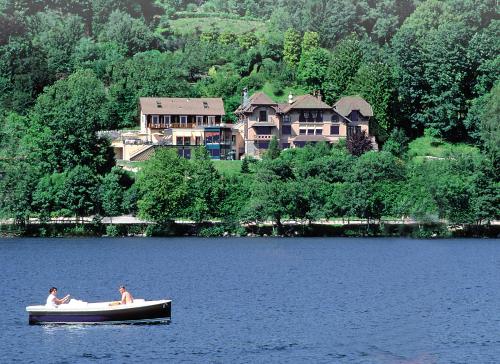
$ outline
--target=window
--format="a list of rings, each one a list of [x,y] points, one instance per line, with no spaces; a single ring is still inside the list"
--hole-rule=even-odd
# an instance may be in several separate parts
[[[263,110],[259,111],[259,121],[261,122],[263,122],[267,121],[267,112],[268,111]]]
[[[201,138],[200,136],[196,136],[195,139],[195,145],[201,145]]]
[[[207,144],[210,143],[219,143],[220,141],[220,133],[216,131],[207,131],[209,132],[205,132],[205,141]]]
[[[323,122],[323,115],[322,111],[318,110],[316,114],[316,122]]]
[[[283,125],[282,128],[282,134],[285,135],[291,135],[291,125]]]
[[[307,129],[307,135],[314,135],[315,129]]]
[[[357,110],[353,110],[350,115],[351,122],[352,121],[358,121],[358,112]]]
[[[176,140],[176,144],[179,145],[190,145],[191,143],[190,137],[177,137]]]
[[[269,147],[269,141],[258,141],[257,143],[256,141],[257,148],[262,149],[268,149]]]
[[[197,126],[202,126],[204,122],[204,117],[202,116],[196,116],[196,122]]]
[[[319,128],[321,129],[316,129],[316,135],[322,135],[322,133],[323,129]]]
[[[339,115],[335,113],[333,113],[331,120],[333,122],[338,122],[339,120]]]
[[[290,115],[284,115],[283,118],[283,123],[289,123],[291,122],[291,118]]]
[[[285,149],[290,148],[290,143],[282,143],[282,149]]]
[[[206,125],[215,125],[215,116],[208,116],[207,118],[208,124]]]
[[[305,135],[306,133],[306,129],[300,129],[299,132],[300,135]]]
[[[304,113],[305,112],[301,111],[299,117],[299,122],[306,122],[306,118]]]
[[[158,115],[152,115],[152,122],[154,126],[157,126],[159,123],[159,119]]]
[[[183,124],[187,124],[187,116],[180,116],[180,123]]]
[[[361,133],[361,126],[355,126],[356,133]]]
[[[339,125],[331,125],[330,130],[330,134],[333,135],[339,135]]]
[[[268,135],[272,134],[271,129],[273,127],[265,126],[259,126],[255,128],[257,136],[258,135]]]
[[[310,122],[314,122],[315,120],[314,116],[312,111],[309,111],[308,116],[308,120],[306,121]]]
[[[171,120],[171,119],[170,115],[165,115],[164,118],[164,123],[166,124],[170,124]]]

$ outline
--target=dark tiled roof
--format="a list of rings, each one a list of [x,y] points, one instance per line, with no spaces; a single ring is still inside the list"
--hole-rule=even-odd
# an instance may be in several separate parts
[[[254,94],[249,98],[249,103],[253,105],[276,105],[276,101],[275,103],[269,96],[262,92],[258,92]]]
[[[278,111],[277,103],[276,103],[269,97],[265,93],[261,92],[257,92],[249,98],[247,103],[243,105],[243,104],[238,107],[235,111],[236,114],[239,114],[249,112],[251,113],[258,106],[269,106],[275,108],[276,111]]]
[[[348,117],[350,113],[354,110],[359,110],[362,115],[366,117],[370,117],[373,116],[373,110],[370,104],[361,97],[357,96],[347,96],[342,98],[334,104],[334,108],[338,113],[346,117]]]
[[[333,108],[313,95],[308,94],[304,95],[298,96],[294,98],[292,103],[284,104],[280,105],[282,113],[286,113],[294,109],[327,109],[329,110]]]
[[[222,98],[170,98],[148,97],[144,97],[139,99],[142,114],[165,115],[195,115],[206,116],[225,115],[224,106]]]

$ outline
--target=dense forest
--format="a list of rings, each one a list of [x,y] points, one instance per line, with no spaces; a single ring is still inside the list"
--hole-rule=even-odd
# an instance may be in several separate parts
[[[410,216],[419,220],[444,219],[459,223],[474,223],[499,219],[500,191],[499,175],[500,121],[500,20],[497,0],[212,0],[206,1],[162,0],[137,2],[126,0],[0,0],[0,212],[3,217],[13,217],[20,223],[31,217],[136,214],[160,222],[187,216],[198,221],[217,218],[227,222],[273,220],[278,226],[286,217],[309,220],[343,216],[353,216],[372,219],[384,216]],[[228,121],[232,121],[243,89],[263,91],[276,100],[284,100],[288,95],[319,91],[330,105],[341,96],[359,94],[372,104],[375,114],[370,126],[383,151],[354,153],[342,143],[336,146],[310,146],[302,150],[270,151],[263,161],[244,161],[241,172],[231,176],[218,170],[201,149],[191,161],[182,160],[169,152],[159,153],[136,176],[116,167],[108,142],[98,131],[137,127],[139,96],[223,97]],[[450,151],[439,157],[412,154],[408,144],[418,145],[420,139],[435,147],[450,146]]]

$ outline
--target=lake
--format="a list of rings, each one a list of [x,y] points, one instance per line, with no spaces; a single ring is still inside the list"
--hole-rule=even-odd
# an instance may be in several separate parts
[[[144,362],[258,363],[496,363],[500,355],[500,240],[433,240],[346,238],[230,238],[210,239],[190,238],[40,239],[0,239],[0,271],[2,278],[3,313],[0,317],[0,361],[29,363]],[[158,299],[173,299],[171,324],[165,325],[107,325],[29,326],[25,306],[44,303],[51,285],[58,287],[60,298],[68,293],[77,299],[92,301],[119,299],[118,287],[124,283],[135,298]]]

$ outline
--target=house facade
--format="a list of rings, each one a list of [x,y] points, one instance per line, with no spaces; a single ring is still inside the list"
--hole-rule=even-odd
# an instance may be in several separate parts
[[[195,146],[205,146],[213,159],[225,159],[232,158],[232,127],[222,121],[225,114],[223,100],[219,98],[171,98],[145,97],[140,99],[140,131],[136,132],[132,131],[123,133],[120,140],[114,140],[113,145],[117,158],[132,161],[147,160],[157,147],[168,147],[178,149],[178,154],[189,159]]]
[[[359,96],[342,97],[333,107],[323,102],[319,94],[311,95],[289,96],[287,103],[276,103],[263,93],[256,93],[250,97],[244,90],[243,102],[235,112],[239,120],[238,127],[239,138],[235,138],[235,156],[240,159],[243,155],[259,157],[266,151],[273,136],[277,136],[281,148],[287,148],[302,147],[308,143],[326,142],[333,143],[354,133],[364,131],[369,135],[369,119],[374,115],[371,106]]]

